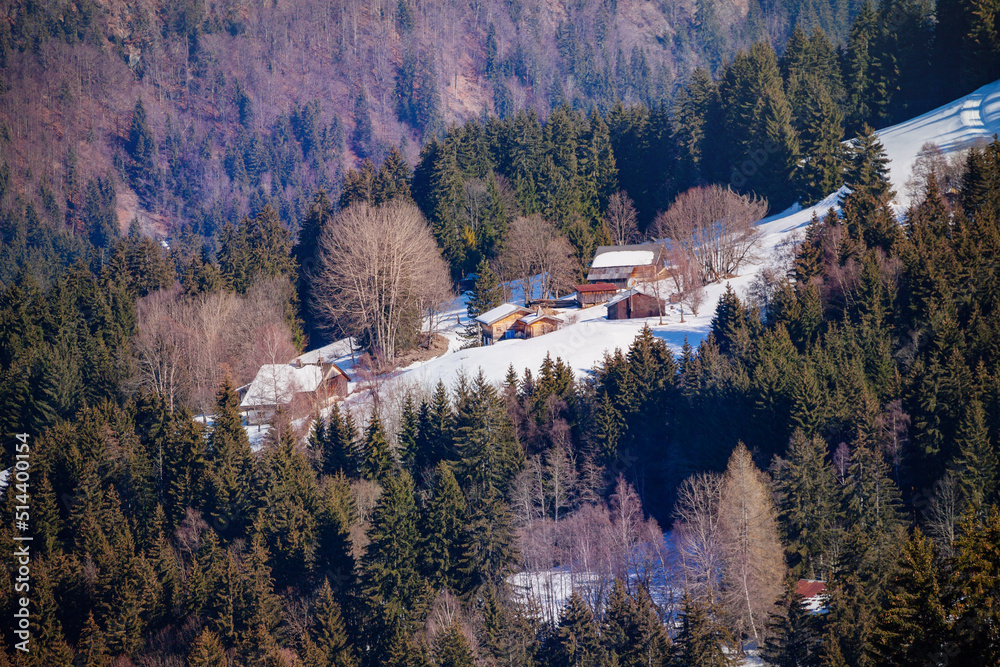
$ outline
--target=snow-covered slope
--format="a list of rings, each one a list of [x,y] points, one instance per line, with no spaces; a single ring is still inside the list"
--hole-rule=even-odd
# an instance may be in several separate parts
[[[450,341],[449,351],[440,357],[408,367],[398,377],[403,382],[427,385],[442,380],[449,384],[462,369],[473,375],[481,368],[489,379],[502,380],[510,363],[520,373],[526,368],[537,370],[547,353],[567,361],[580,376],[600,362],[606,352],[627,348],[643,326],[647,325],[676,352],[686,339],[696,346],[707,333],[718,299],[725,290],[726,282],[707,286],[705,301],[696,318],[686,312],[683,324],[678,310],[669,309],[661,326],[658,318],[612,321],[606,320],[606,307],[599,306],[583,310],[573,309],[560,312],[567,324],[557,332],[529,340],[507,340],[488,347],[461,349],[461,333],[467,320],[463,298],[456,299],[442,321],[450,323],[442,332]],[[963,149],[1000,131],[1000,84],[999,80],[956,101],[901,124],[878,131],[891,162],[891,177],[901,210],[905,205],[905,186],[918,153],[925,143],[934,142],[946,153]],[[728,281],[743,296],[757,273],[776,260],[785,245],[801,234],[814,213],[822,217],[829,208],[837,206],[839,191],[810,208],[794,207],[758,222],[762,232],[761,257],[756,263],[746,266],[741,275]]]
[[[979,141],[990,140],[994,134],[1000,133],[1000,80],[987,85],[964,97],[910,120],[879,131],[879,136],[891,160],[890,177],[898,196],[897,202],[904,207],[909,203],[906,199],[905,186],[918,153],[925,143],[933,142],[946,153],[964,149]]]

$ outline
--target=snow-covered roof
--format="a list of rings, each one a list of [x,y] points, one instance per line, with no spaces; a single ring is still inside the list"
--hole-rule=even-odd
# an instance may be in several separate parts
[[[657,244],[634,244],[622,246],[602,246],[598,248],[590,268],[594,269],[616,267],[627,267],[654,265],[663,248]]]
[[[304,365],[300,368],[290,364],[267,364],[261,367],[241,403],[241,407],[250,408],[261,405],[275,405],[289,403],[296,393],[316,391],[323,378],[323,372],[319,365]]]
[[[606,303],[607,306],[611,306],[620,302],[632,296],[639,294],[653,298],[657,298],[652,288],[646,286],[642,284],[638,284],[633,287],[618,294]]]
[[[475,320],[481,324],[490,325],[513,314],[520,312],[528,313],[529,311],[523,307],[508,303],[504,303],[478,316]]]
[[[542,319],[550,319],[559,322],[563,321],[558,316],[545,314],[546,313],[536,313],[523,317],[520,321],[527,325],[533,324],[533,323]]]

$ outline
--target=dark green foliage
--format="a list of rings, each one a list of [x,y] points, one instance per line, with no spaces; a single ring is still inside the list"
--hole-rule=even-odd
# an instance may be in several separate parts
[[[226,538],[231,538],[242,534],[249,524],[253,499],[250,494],[253,467],[250,443],[239,412],[239,400],[228,375],[216,396],[217,406],[213,428],[209,438],[207,455],[208,467],[206,497],[207,514],[217,533]]]
[[[798,576],[815,579],[824,579],[832,568],[831,548],[839,532],[839,501],[834,472],[827,460],[827,445],[819,435],[808,437],[799,429],[793,435],[785,458],[776,458],[772,467],[781,529],[792,572]]]
[[[503,303],[503,286],[487,260],[484,257],[476,268],[476,279],[467,301],[467,313],[470,320],[465,335],[470,345],[479,345],[482,341],[482,334],[480,326],[474,319],[478,316]]]
[[[520,469],[524,455],[513,424],[508,416],[502,397],[480,370],[470,389],[470,395],[465,404],[459,403],[456,417],[454,446],[460,458],[457,471],[466,488],[505,490],[507,484]]]
[[[462,629],[457,623],[452,622],[437,640],[435,648],[436,664],[440,667],[473,667],[475,663],[471,646]]]
[[[681,627],[675,639],[675,650],[672,663],[679,666],[694,667],[726,667],[732,664],[731,659],[723,649],[732,645],[731,641],[723,627],[714,616],[713,609],[701,603],[694,602],[685,597],[682,608]]]
[[[441,462],[436,468],[435,482],[422,514],[419,526],[422,544],[420,550],[421,570],[431,585],[437,588],[447,588],[457,591],[460,580],[459,566],[462,556],[466,515],[466,505],[464,496],[448,464]]]
[[[820,639],[820,619],[804,606],[802,598],[795,593],[795,581],[790,579],[781,598],[778,602],[777,608],[768,621],[768,635],[760,655],[767,664],[776,667],[817,667],[821,664],[819,659]]]
[[[931,541],[917,528],[905,543],[899,556],[896,572],[887,586],[888,602],[874,632],[874,650],[881,664],[897,666],[924,664],[927,657],[939,651],[948,631],[948,621]]]
[[[560,615],[558,626],[547,647],[547,664],[557,667],[594,667],[604,664],[605,654],[599,640],[598,626],[592,612],[578,592],[574,591]]]
[[[366,428],[362,448],[363,455],[362,466],[362,472],[365,478],[376,482],[383,483],[386,477],[392,470],[394,466],[394,461],[388,440],[377,413],[373,410]]]

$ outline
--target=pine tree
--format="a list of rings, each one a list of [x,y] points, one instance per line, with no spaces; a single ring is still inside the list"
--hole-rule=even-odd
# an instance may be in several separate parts
[[[441,667],[474,667],[475,663],[471,645],[457,622],[453,622],[438,638],[435,643],[436,666]]]

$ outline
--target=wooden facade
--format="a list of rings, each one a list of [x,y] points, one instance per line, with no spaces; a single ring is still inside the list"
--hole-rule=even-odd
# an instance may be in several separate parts
[[[602,246],[598,248],[587,275],[587,280],[591,283],[602,282],[611,284],[620,289],[627,289],[638,283],[662,279],[668,276],[665,247],[658,243],[647,243],[621,246]]]
[[[611,299],[617,294],[618,290],[617,286],[611,283],[605,282],[580,285],[575,286],[580,306],[584,308],[605,303]]]
[[[519,338],[532,338],[547,334],[557,330],[563,322],[557,317],[552,315],[540,314],[534,314],[522,318],[515,322],[515,336]]]
[[[654,317],[659,316],[661,312],[662,301],[653,296],[648,295],[638,290],[632,289],[608,303],[608,319],[613,320]]]
[[[504,304],[479,316],[476,320],[480,326],[483,343],[487,345],[514,335],[513,327],[517,321],[532,313],[527,308],[516,306],[512,304]]]

